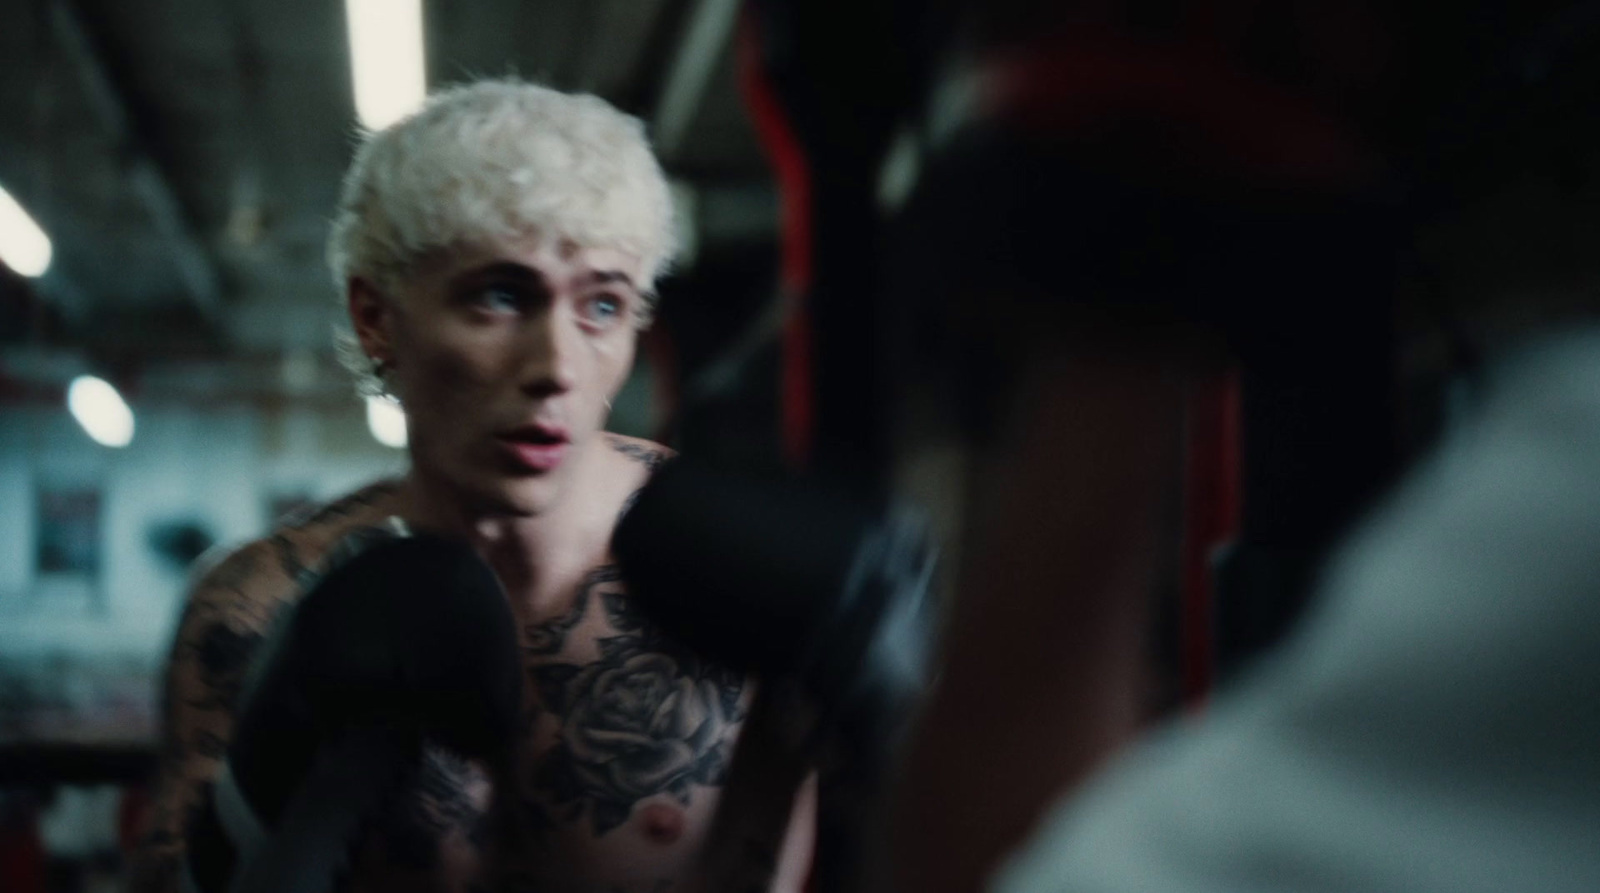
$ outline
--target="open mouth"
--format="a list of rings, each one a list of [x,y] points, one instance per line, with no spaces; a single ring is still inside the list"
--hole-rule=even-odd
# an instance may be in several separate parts
[[[528,425],[507,431],[499,435],[500,439],[510,442],[537,445],[554,445],[567,443],[569,438],[565,430],[557,426],[547,425]]]
[[[569,442],[569,437],[565,429],[551,425],[538,424],[515,428],[501,433],[496,438],[501,445],[503,455],[515,470],[530,473],[538,473],[551,470],[558,466],[564,458]]]

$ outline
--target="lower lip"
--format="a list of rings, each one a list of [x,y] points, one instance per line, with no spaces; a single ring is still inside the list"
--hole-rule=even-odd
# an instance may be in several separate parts
[[[511,462],[521,470],[531,472],[547,472],[557,467],[563,460],[567,447],[566,443],[548,444],[535,444],[515,441],[501,440],[503,452]]]

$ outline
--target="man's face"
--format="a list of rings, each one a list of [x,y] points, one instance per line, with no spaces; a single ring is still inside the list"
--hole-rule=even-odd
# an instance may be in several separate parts
[[[472,514],[536,515],[559,505],[585,455],[597,445],[611,398],[620,388],[633,362],[638,320],[645,307],[641,289],[643,271],[640,259],[620,251],[531,236],[459,249],[427,264],[382,300],[380,334],[387,334],[392,386],[408,414],[410,447],[416,471],[465,501],[461,508]],[[353,288],[351,301],[359,332],[363,327],[361,300]]]

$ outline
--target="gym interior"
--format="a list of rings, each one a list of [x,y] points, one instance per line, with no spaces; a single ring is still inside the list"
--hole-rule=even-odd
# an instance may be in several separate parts
[[[326,260],[344,175],[365,138],[413,115],[431,92],[487,79],[515,79],[597,97],[640,122],[669,189],[676,256],[654,287],[627,378],[606,399],[605,431],[669,448],[615,533],[622,577],[681,646],[758,679],[747,722],[788,727],[818,792],[797,889],[831,891],[1600,890],[1600,270],[1600,4],[1586,0],[1093,2],[834,0],[0,0],[0,891],[26,893],[172,889],[138,881],[174,732],[170,668],[183,655],[216,672],[245,660],[243,640],[184,641],[179,624],[199,579],[225,555],[373,481],[406,478],[412,466],[404,399],[360,390],[347,367],[351,305]],[[664,880],[416,889],[770,890],[691,852],[693,866]],[[303,869],[292,885],[236,871],[222,890],[341,890],[348,876]],[[707,840],[762,824],[740,816],[738,753]],[[235,742],[202,735],[183,744],[224,760]]]

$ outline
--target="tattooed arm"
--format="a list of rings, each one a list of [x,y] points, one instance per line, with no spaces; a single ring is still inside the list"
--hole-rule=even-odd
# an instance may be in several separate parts
[[[279,567],[271,544],[262,542],[240,549],[195,579],[172,650],[165,684],[163,737],[159,778],[149,823],[134,865],[132,893],[171,893],[178,889],[186,826],[205,784],[214,779],[233,729],[235,704],[248,666],[271,621],[292,591],[292,583]]]
[[[356,491],[309,514],[290,521],[270,537],[245,546],[195,574],[171,652],[165,682],[160,766],[153,806],[133,867],[131,893],[170,893],[177,890],[188,822],[206,784],[215,778],[234,728],[236,702],[248,667],[274,618],[314,579],[311,567],[327,558],[326,550],[353,532],[372,527],[392,512],[397,483],[385,480]]]

